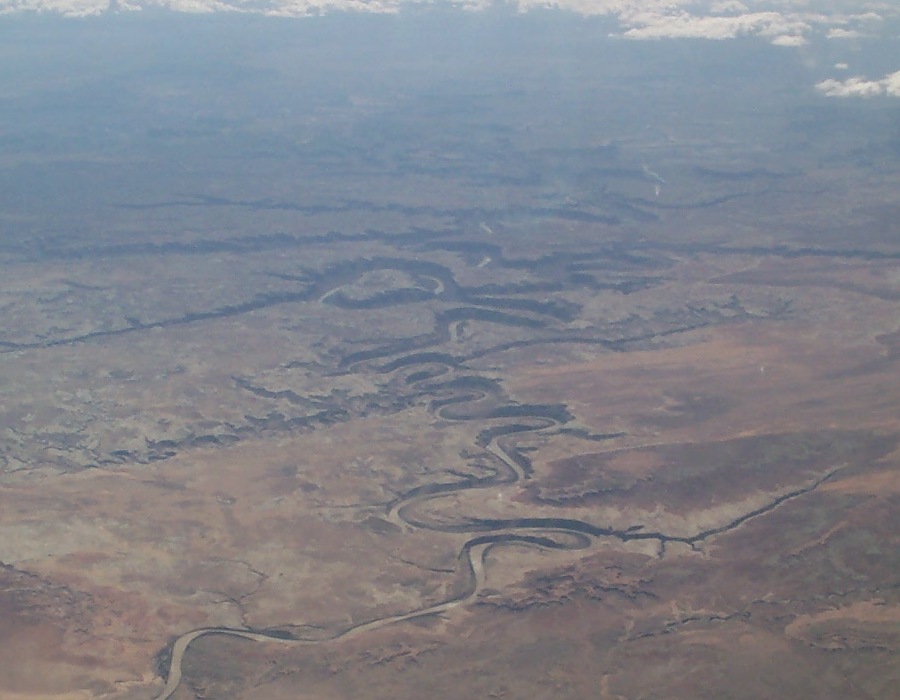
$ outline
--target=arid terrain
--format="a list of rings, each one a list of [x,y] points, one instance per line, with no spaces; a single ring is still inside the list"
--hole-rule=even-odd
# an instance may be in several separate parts
[[[116,156],[67,154],[86,173],[80,181],[36,151],[6,157],[35,182],[51,169],[47,210],[8,194],[0,267],[0,696],[10,700],[113,698],[118,700],[404,698],[731,698],[888,699],[900,688],[900,152],[845,134],[843,111],[814,139],[797,141],[803,123],[771,136],[784,114],[764,115],[748,130],[736,122],[677,123],[667,132],[613,120],[601,105],[604,129],[576,134],[538,111],[511,127],[502,118],[510,94],[452,117],[458,133],[424,125],[399,145],[359,132],[371,119],[420,126],[430,112],[388,114],[364,101],[309,107],[336,135],[333,142],[299,142],[287,156],[209,156],[217,142],[198,137],[191,171],[178,158],[178,133],[138,169],[130,145]],[[286,125],[255,125],[282,135]]]

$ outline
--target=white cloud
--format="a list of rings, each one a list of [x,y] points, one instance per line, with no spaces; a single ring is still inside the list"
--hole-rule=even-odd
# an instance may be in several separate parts
[[[838,70],[845,70],[849,69],[849,65],[843,62],[839,62],[834,64],[834,68]]]
[[[734,13],[738,13],[742,14],[748,12],[749,8],[742,2],[738,0],[722,0],[718,2],[713,2],[710,6],[710,12],[714,14]]]
[[[747,35],[757,35],[773,39],[773,43],[785,46],[797,46],[807,43],[803,35],[812,28],[802,19],[772,11],[746,13],[738,15],[693,15],[681,10],[677,13],[662,14],[653,12],[643,12],[626,15],[623,19],[632,27],[622,35],[632,39],[687,38],[726,39]]]
[[[861,14],[854,15],[853,18],[861,22],[879,23],[884,21],[884,18],[880,15],[873,11],[868,11],[868,12]],[[882,5],[882,9],[886,9],[884,5]],[[895,10],[894,14],[896,14],[896,7]]]
[[[496,2],[513,2],[522,12],[538,8],[554,7],[585,15],[597,15],[615,17],[621,25],[621,35],[633,39],[690,38],[727,39],[742,36],[760,36],[782,46],[800,46],[815,33],[837,39],[869,34],[884,17],[900,18],[900,3],[896,0],[117,0],[0,0],[0,14],[20,12],[49,12],[72,16],[86,16],[111,11],[125,12],[160,7],[182,12],[224,12],[255,13],[280,16],[308,16],[330,11],[397,12],[408,6],[447,4],[470,10],[483,9]]]
[[[109,5],[108,0],[14,0],[10,1],[0,0],[0,14],[8,14],[19,11],[31,11],[63,14],[74,17],[86,17],[100,14],[106,11]]]
[[[826,97],[860,97],[867,98],[888,95],[886,96],[900,97],[900,70],[877,80],[868,80],[860,76],[855,76],[842,81],[834,79],[827,79],[817,84],[816,89],[823,93]]]
[[[897,71],[883,78],[881,82],[884,86],[886,94],[896,97],[900,97],[900,71]]]
[[[806,39],[801,35],[784,34],[775,37],[770,41],[774,45],[788,47],[795,47],[802,46],[808,43]]]
[[[864,35],[859,30],[850,30],[838,27],[829,30],[826,35],[828,39],[856,39]]]

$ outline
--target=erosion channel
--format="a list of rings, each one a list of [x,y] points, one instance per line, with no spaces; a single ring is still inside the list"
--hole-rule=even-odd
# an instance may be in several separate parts
[[[470,422],[478,427],[476,446],[491,458],[489,472],[415,486],[388,503],[383,517],[398,527],[472,535],[459,550],[457,568],[469,580],[464,590],[451,598],[421,608],[355,624],[325,638],[308,638],[280,629],[209,627],[192,630],[175,639],[157,658],[167,683],[155,700],[166,700],[176,692],[182,679],[182,661],[191,644],[203,636],[223,635],[290,646],[318,645],[359,635],[383,627],[446,612],[476,600],[485,580],[485,557],[492,548],[513,544],[560,550],[585,550],[601,539],[655,541],[663,553],[667,543],[678,542],[692,547],[817,488],[842,468],[838,465],[717,526],[682,535],[650,530],[639,522],[622,529],[603,527],[578,519],[561,517],[475,518],[434,518],[428,507],[451,494],[523,484],[531,479],[534,467],[526,453],[516,448],[516,439],[530,434],[548,437],[572,432],[597,444],[622,436],[621,432],[594,434],[572,424],[574,418],[565,405],[517,403],[505,394],[499,381],[467,367],[473,359],[533,344],[585,344],[618,353],[651,340],[748,317],[736,300],[727,315],[714,308],[682,315],[682,323],[673,326],[671,314],[649,331],[647,322],[612,325],[609,337],[571,326],[582,311],[577,303],[527,298],[527,294],[598,288],[599,282],[585,270],[624,267],[632,274],[611,286],[619,293],[630,293],[644,285],[653,286],[671,261],[612,249],[591,254],[556,254],[533,260],[507,260],[499,248],[428,241],[427,248],[445,248],[484,259],[489,252],[492,264],[529,271],[547,281],[475,288],[460,286],[450,268],[433,262],[399,257],[376,257],[340,263],[319,273],[309,270],[281,277],[306,286],[283,301],[317,303],[345,309],[370,310],[439,301],[432,331],[411,337],[389,339],[365,350],[340,353],[333,370],[335,376],[351,374],[363,366],[380,376],[390,375],[410,396],[427,397],[432,415],[441,421]],[[526,329],[537,336],[481,348],[466,354],[451,354],[445,349],[468,320]],[[381,290],[367,296],[348,295],[346,286],[370,274],[396,271],[414,282],[411,287]],[[269,398],[277,394],[243,381],[241,387]]]

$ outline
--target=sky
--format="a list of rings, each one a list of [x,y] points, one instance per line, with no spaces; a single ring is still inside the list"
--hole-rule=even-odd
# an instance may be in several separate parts
[[[900,37],[900,0],[512,0],[506,5],[520,12],[554,8],[587,16],[606,16],[615,22],[614,36],[633,41],[696,39],[720,41],[752,37],[786,49],[801,50],[812,42],[826,41],[847,45],[849,54],[861,43],[888,40],[893,46]],[[241,13],[290,18],[308,17],[330,12],[389,13],[448,5],[476,13],[485,9],[495,0],[0,0],[0,15],[39,14],[83,18],[114,13],[124,14],[163,10],[195,14],[226,13],[234,15]],[[815,89],[828,98],[900,98],[900,56],[895,64],[881,75],[856,72],[850,62],[835,62],[831,75],[817,84]]]
[[[723,39],[746,35],[759,35],[785,46],[803,45],[812,34],[824,34],[833,39],[856,39],[873,35],[885,19],[900,16],[900,3],[892,0],[514,0],[512,4],[522,10],[552,7],[587,15],[607,15],[617,18],[621,24],[623,37],[635,39],[649,39],[681,37]],[[0,0],[0,13],[31,12],[53,12],[69,16],[90,16],[112,11],[123,12],[159,8],[191,13],[236,12],[295,17],[318,14],[324,11],[354,11],[384,13],[401,11],[404,7],[449,4],[476,11],[490,5],[492,0],[339,0]]]

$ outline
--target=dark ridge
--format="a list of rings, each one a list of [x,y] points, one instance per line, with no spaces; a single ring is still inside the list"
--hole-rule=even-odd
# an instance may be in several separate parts
[[[622,530],[598,527],[580,520],[563,518],[517,518],[515,519],[471,519],[463,523],[451,524],[442,523],[438,526],[422,521],[407,520],[411,524],[426,529],[462,533],[492,532],[511,529],[552,530],[559,530],[587,535],[594,537],[613,537],[622,541],[645,540],[658,540],[662,542],[681,542],[692,545],[698,539],[678,536],[670,536],[657,532],[640,532],[632,529]]]
[[[301,204],[265,198],[248,200],[234,199],[201,194],[195,194],[186,199],[140,204],[130,204],[118,205],[122,209],[147,210],[174,206],[191,207],[232,207],[249,209],[255,211],[295,211],[313,215],[332,213],[363,212],[397,212],[408,216],[429,215],[437,217],[452,217],[468,210],[450,210],[429,206],[421,206],[403,205],[395,203],[379,204],[364,200],[345,200],[340,204]]]
[[[425,370],[416,372],[411,374],[405,378],[406,385],[410,385],[418,383],[422,381],[433,379],[447,372],[447,368],[438,368],[433,371],[429,371]]]
[[[247,302],[220,307],[214,310],[188,313],[183,316],[105,331],[96,331],[78,336],[38,342],[15,344],[10,349],[16,350],[48,348],[75,344],[95,340],[115,337],[141,331],[186,325],[202,321],[226,318],[284,304],[309,301],[309,292],[285,293],[260,295]]]
[[[491,418],[514,418],[525,417],[546,418],[562,424],[572,421],[573,417],[564,404],[546,404],[542,405],[532,404],[522,404],[520,405],[508,405],[500,407],[489,416]]]
[[[533,466],[532,461],[517,448],[513,446],[504,448],[504,451],[509,458],[521,469],[523,474],[526,479],[530,479],[533,474]]]
[[[592,539],[577,532],[566,531],[565,533],[576,540],[576,545],[568,545],[548,537],[510,533],[495,535],[484,535],[475,537],[467,541],[463,549],[464,552],[476,546],[485,544],[520,543],[533,544],[551,549],[561,549],[572,550],[586,548],[592,543]]]
[[[252,384],[246,379],[238,377],[232,377],[233,380],[237,386],[263,398],[278,399],[283,399],[292,404],[299,405],[307,405],[309,401],[300,396],[295,392],[291,390],[272,391],[265,388],[256,386]]]
[[[476,307],[458,307],[439,312],[435,316],[435,330],[430,333],[390,342],[375,348],[346,355],[340,361],[340,367],[346,367],[361,362],[377,359],[400,353],[423,349],[440,342],[446,342],[450,337],[447,325],[457,321],[474,320],[526,328],[542,328],[546,325],[544,321]]]
[[[293,640],[297,639],[296,635],[289,631],[278,629],[250,629],[251,632],[273,638],[274,639]]]
[[[166,645],[161,648],[154,656],[153,661],[153,665],[157,675],[162,678],[167,678],[171,666],[172,660],[173,649],[178,637],[176,636],[169,639]]]
[[[606,290],[618,292],[624,295],[630,294],[657,286],[664,280],[658,277],[650,277],[617,281],[600,281],[595,276],[585,272],[573,272],[568,277],[569,281],[577,285],[598,291],[602,291]]]
[[[467,287],[465,292],[474,295],[468,299],[476,298],[482,295],[516,295],[532,293],[549,293],[561,291],[565,288],[561,283],[555,282],[537,282],[533,283],[488,284],[477,286]]]
[[[462,240],[432,240],[421,242],[418,247],[425,250],[442,250],[450,252],[457,252],[465,254],[473,254],[483,257],[488,256],[500,263],[504,260],[501,246],[491,243]]]
[[[697,243],[685,244],[669,243],[658,241],[651,242],[647,241],[637,246],[645,249],[664,250],[688,254],[704,253],[718,255],[750,255],[763,256],[768,255],[790,259],[802,257],[821,257],[825,258],[875,260],[900,260],[900,252],[889,252],[851,248],[846,249],[802,247],[793,247],[786,245],[762,246],[737,246]]]
[[[440,312],[435,316],[440,325],[463,320],[473,320],[534,329],[544,327],[547,323],[540,320],[477,307],[459,307]]]
[[[424,353],[416,353],[404,356],[385,364],[378,368],[380,372],[389,373],[401,368],[422,364],[443,364],[453,367],[459,366],[463,360],[455,356],[444,353],[434,352],[426,352]]]
[[[477,446],[484,448],[494,440],[499,437],[516,433],[538,430],[551,426],[552,422],[548,421],[537,426],[522,423],[490,427],[479,432],[475,440]]]
[[[446,398],[433,400],[430,404],[431,410],[444,418],[449,418],[457,420],[467,420],[482,416],[478,412],[473,410],[454,413],[443,411],[441,409],[457,404],[468,404],[483,400],[490,395],[483,392],[476,392],[474,393],[460,393]]]
[[[589,168],[584,171],[584,176],[592,180],[597,179],[614,179],[619,180],[623,179],[641,182],[650,182],[652,181],[642,169],[618,167],[598,168]]]
[[[622,341],[572,335],[574,336],[555,336],[525,340],[511,341],[473,352],[460,359],[464,362],[483,357],[508,350],[544,344],[575,344],[600,345],[612,349],[617,349]]]
[[[591,433],[584,429],[578,428],[560,428],[558,432],[561,434],[568,434],[573,435],[582,439],[599,442],[606,441],[626,436],[626,432],[605,433],[597,434]]]
[[[724,195],[710,199],[697,202],[679,203],[667,203],[649,199],[639,198],[632,198],[631,201],[636,202],[643,206],[661,210],[687,210],[711,208],[730,201],[747,197],[757,197],[762,195],[769,194],[769,189],[755,192],[736,193]]]
[[[613,215],[596,213],[576,209],[556,208],[537,208],[535,209],[526,209],[521,213],[527,216],[545,216],[558,219],[581,222],[594,223],[600,223],[612,226],[617,225],[622,223],[622,218]]]
[[[424,391],[433,392],[448,390],[469,389],[479,390],[488,393],[500,393],[500,385],[498,381],[481,376],[475,375],[464,375],[444,382],[426,385],[421,387]]]
[[[582,309],[581,305],[563,300],[541,302],[529,299],[507,299],[491,297],[482,297],[466,296],[465,300],[469,303],[496,308],[510,309],[529,312],[539,315],[547,315],[564,322],[571,322],[578,318]]]
[[[716,169],[704,166],[694,166],[693,170],[696,175],[703,178],[721,181],[728,181],[737,182],[761,178],[774,179],[785,179],[798,176],[799,172],[784,173],[772,171],[761,167],[746,170],[734,171],[729,171]]]
[[[188,242],[171,241],[162,243],[145,242],[102,245],[87,245],[77,248],[67,248],[53,245],[57,239],[38,238],[27,244],[5,246],[8,251],[32,260],[47,260],[62,259],[71,260],[153,255],[197,255],[231,253],[248,253],[299,248],[332,243],[347,243],[373,241],[386,241],[400,243],[420,242],[458,234],[458,229],[425,229],[417,227],[408,231],[394,234],[372,229],[359,233],[343,233],[334,231],[324,234],[301,236],[281,232],[268,234],[258,234],[225,239],[204,239]]]
[[[632,204],[633,198],[616,197],[611,199],[609,205],[614,211],[618,210],[626,217],[641,223],[651,223],[658,222],[661,218],[656,214],[645,210]]]
[[[434,292],[417,288],[405,288],[377,293],[367,298],[357,299],[351,298],[341,293],[334,294],[323,300],[324,303],[344,309],[366,310],[384,308],[399,305],[423,302],[434,298]]]

